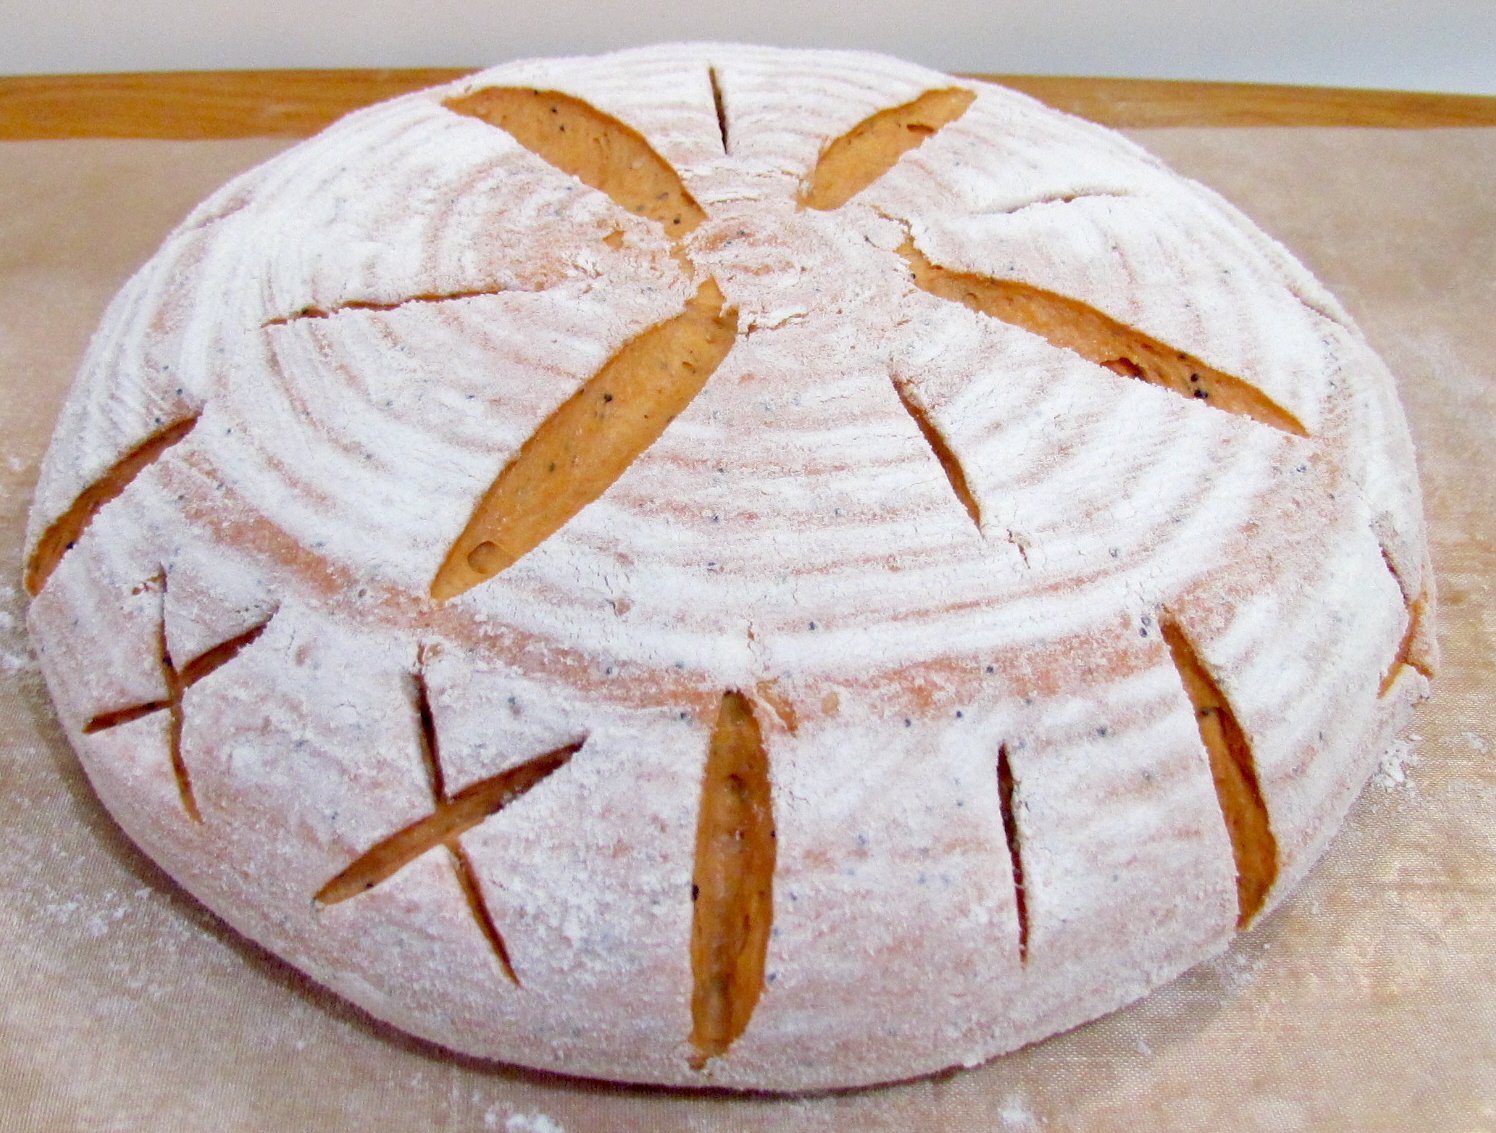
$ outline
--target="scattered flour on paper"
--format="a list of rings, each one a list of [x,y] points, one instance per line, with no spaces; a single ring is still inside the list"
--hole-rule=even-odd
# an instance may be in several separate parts
[[[1467,730],[1463,734],[1462,738],[1469,747],[1480,754],[1486,754],[1489,750],[1489,744],[1483,737],[1472,731]]]
[[[564,1127],[548,1116],[537,1112],[529,1114],[516,1114],[509,1117],[505,1124],[506,1133],[565,1133]]]
[[[1400,739],[1391,744],[1381,760],[1372,778],[1374,783],[1384,790],[1401,789],[1416,791],[1416,787],[1408,779],[1408,769],[1418,763],[1419,758],[1414,751],[1414,745],[1418,737],[1412,736],[1406,739]]]
[[[37,667],[34,656],[28,651],[18,651],[0,650],[0,672],[7,674],[15,674],[32,670]]]
[[[1004,1132],[1023,1133],[1041,1129],[1044,1123],[1029,1107],[1025,1100],[1019,1094],[1009,1094],[996,1114],[999,1122],[998,1128]]]
[[[1238,938],[1227,951],[1207,962],[1201,967],[1214,973],[1230,988],[1234,990],[1247,987],[1255,980],[1266,959],[1266,954],[1271,948],[1270,942],[1257,943],[1251,940],[1245,940]]]
[[[11,675],[37,669],[36,659],[30,647],[22,612],[22,599],[19,589],[11,585],[0,585],[0,673]]]
[[[1250,1128],[1278,1133],[1294,1133],[1311,1128],[1304,1105],[1296,1100],[1285,1098],[1264,1098],[1246,1100],[1245,1111]]]
[[[511,1113],[506,1117],[501,1116],[498,1105],[488,1108],[484,1115],[484,1126],[488,1129],[503,1129],[504,1133],[566,1133],[564,1126],[553,1118],[540,1112],[522,1113]]]

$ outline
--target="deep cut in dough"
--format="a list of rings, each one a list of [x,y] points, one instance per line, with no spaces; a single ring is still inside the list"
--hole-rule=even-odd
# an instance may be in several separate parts
[[[105,805],[149,854],[234,927],[381,1019],[457,1051],[560,1072],[625,1081],[790,1091],[861,1085],[972,1064],[1116,1009],[1225,947],[1303,877],[1428,685],[1434,662],[1432,581],[1411,446],[1391,378],[1341,307],[1292,257],[1225,203],[1118,136],[1003,89],[864,54],[696,45],[512,64],[358,112],[223,188],[189,217],[109,307],[56,429],[29,522],[29,625],[62,721]]]

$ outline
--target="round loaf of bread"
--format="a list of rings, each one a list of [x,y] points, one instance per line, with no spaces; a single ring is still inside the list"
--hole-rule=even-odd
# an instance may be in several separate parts
[[[1292,257],[1216,196],[1118,136],[997,87],[863,54],[692,45],[508,65],[359,112],[229,184],[194,212],[110,305],[64,411],[42,473],[28,532],[29,625],[61,720],[108,810],[156,861],[235,928],[381,1019],[457,1051],[575,1075],[674,1085],[799,1090],[867,1084],[977,1062],[1115,1009],[1225,947],[1305,874],[1426,688],[1433,661],[1430,570],[1409,434],[1390,378],[1341,307]]]

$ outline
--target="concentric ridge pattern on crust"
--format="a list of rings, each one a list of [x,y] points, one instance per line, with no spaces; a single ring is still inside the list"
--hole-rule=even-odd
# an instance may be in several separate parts
[[[1004,90],[868,55],[685,45],[510,65],[362,111],[227,186],[192,214],[109,307],[59,424],[30,516],[30,623],[59,712],[103,801],[146,851],[228,922],[382,1019],[460,1051],[576,1074],[636,1081],[792,1090],[863,1084],[976,1062],[1116,1008],[1223,947],[1285,894],[1321,851],[1433,672],[1432,589],[1411,448],[1390,377],[1340,307],[1288,254],[1223,202],[1119,137]]]

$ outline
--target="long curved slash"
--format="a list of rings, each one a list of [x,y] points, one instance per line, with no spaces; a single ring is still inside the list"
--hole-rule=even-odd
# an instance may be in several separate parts
[[[976,99],[975,93],[958,87],[928,91],[909,102],[875,113],[826,145],[799,198],[802,207],[818,210],[836,209],[888,172],[907,151],[918,147],[947,125],[961,117]]]
[[[1237,872],[1238,927],[1248,927],[1260,912],[1277,876],[1278,858],[1276,842],[1250,744],[1224,693],[1176,622],[1165,618],[1160,627],[1184,689],[1193,706],[1197,725],[1207,755],[1222,814],[1232,845]]]
[[[486,122],[508,133],[542,160],[605,194],[623,209],[660,224],[671,238],[678,239],[700,224],[706,215],[675,171],[638,131],[576,97],[555,91],[503,87],[484,89],[443,103],[448,110]]]
[[[898,250],[909,266],[916,286],[928,293],[1024,329],[1119,374],[1153,384],[1212,407],[1248,418],[1296,436],[1308,435],[1299,420],[1243,379],[1222,371],[1118,321],[1078,300],[1020,282],[947,269],[930,261],[908,238]]]
[[[776,852],[767,749],[750,701],[740,691],[727,691],[721,700],[704,770],[693,879],[693,915],[691,949],[693,980],[691,1041],[697,1052],[692,1064],[700,1070],[707,1059],[721,1055],[745,1031],[764,986],[766,956],[772,920],[772,886]]]
[[[705,282],[680,315],[649,328],[625,344],[526,441],[485,494],[435,576],[430,593],[435,600],[446,601],[497,575],[553,534],[585,506],[602,495],[692,401],[732,347],[737,333],[737,310],[723,308],[723,295],[713,280]]]
[[[199,420],[195,414],[165,426],[129,450],[96,481],[83,490],[67,510],[50,524],[39,540],[26,566],[24,584],[28,594],[34,596],[40,592],[53,572],[103,507],[123,493],[135,479],[170,448],[186,438]]]

